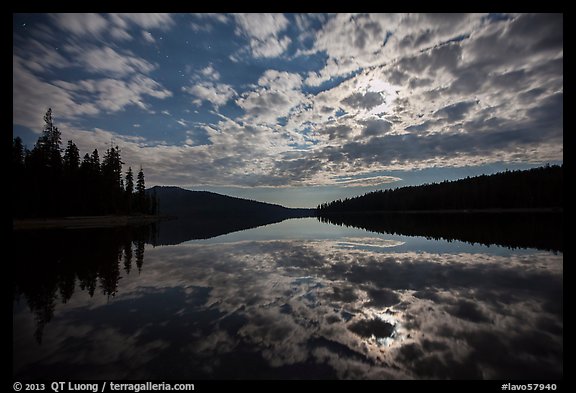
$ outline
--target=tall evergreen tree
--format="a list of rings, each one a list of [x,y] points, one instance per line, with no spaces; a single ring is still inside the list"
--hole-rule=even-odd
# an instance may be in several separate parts
[[[136,187],[137,193],[139,197],[143,197],[145,193],[145,180],[143,170],[141,166],[137,176],[137,182]]]
[[[123,164],[120,155],[120,148],[111,146],[106,152],[101,163],[98,150],[94,149],[91,154],[86,153],[81,161],[80,151],[73,141],[69,140],[63,156],[61,146],[61,133],[55,125],[51,109],[44,116],[45,126],[32,151],[26,150],[20,137],[13,138],[12,153],[12,209],[14,217],[35,217],[74,215],[124,214],[134,212],[149,213],[155,206],[146,195],[145,190],[144,174],[141,167],[135,186],[133,170],[129,168],[124,179],[122,170]]]
[[[25,150],[20,137],[13,138],[12,153],[12,191],[11,189],[12,197],[12,207],[14,214],[20,214],[25,210],[26,204],[26,200],[29,196],[28,186],[25,169]]]
[[[148,206],[145,193],[145,183],[144,174],[141,166],[137,175],[136,190],[136,198],[139,211],[144,213],[148,213]]]
[[[64,171],[68,174],[75,174],[78,170],[80,166],[80,153],[78,148],[71,139],[69,140],[64,155],[63,159],[63,163]]]
[[[97,174],[100,174],[100,170],[101,170],[100,164],[99,153],[97,149],[94,149],[91,156],[91,167],[93,172]]]
[[[126,185],[125,189],[128,195],[131,195],[134,191],[133,173],[131,167],[129,167],[127,172],[126,175]]]
[[[24,167],[24,161],[25,155],[24,148],[21,137],[17,137],[13,139],[12,152],[12,164],[14,169],[20,169]]]
[[[58,128],[54,124],[52,112],[51,108],[49,108],[44,117],[45,125],[42,134],[38,140],[34,149],[33,150],[33,155],[35,155],[36,164],[41,167],[47,167],[52,168],[53,171],[57,171],[62,167],[61,146],[60,148],[61,140],[61,134]]]
[[[104,193],[106,210],[116,214],[122,207],[123,188],[122,185],[122,163],[120,156],[120,150],[118,146],[115,147],[110,147],[106,152],[103,158],[101,167],[102,171],[102,185]]]
[[[128,213],[132,212],[132,203],[134,196],[133,197],[134,187],[134,180],[133,173],[131,167],[129,167],[127,172],[126,174],[125,181],[126,205]]]

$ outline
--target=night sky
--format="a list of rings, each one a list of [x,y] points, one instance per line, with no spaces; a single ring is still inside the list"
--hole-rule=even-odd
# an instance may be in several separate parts
[[[50,106],[64,143],[74,139],[82,155],[98,147],[101,157],[110,143],[120,146],[125,169],[143,167],[148,185],[175,185],[194,190],[208,190],[296,207],[312,207],[319,203],[372,190],[453,179],[487,173],[563,162],[563,15],[538,14],[194,14],[14,14],[13,19],[13,136],[20,136],[31,150],[43,128],[43,115]]]

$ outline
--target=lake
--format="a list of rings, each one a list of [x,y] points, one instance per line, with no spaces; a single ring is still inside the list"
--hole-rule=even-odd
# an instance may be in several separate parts
[[[536,238],[533,248],[492,240],[464,242],[448,236],[408,236],[388,229],[377,231],[322,222],[315,218],[299,218],[213,237],[179,233],[178,240],[170,240],[176,224],[167,222],[155,227],[24,232],[14,232],[12,262],[15,267],[13,290],[13,378],[82,379],[552,379],[563,378],[563,248],[556,246],[540,246]]]

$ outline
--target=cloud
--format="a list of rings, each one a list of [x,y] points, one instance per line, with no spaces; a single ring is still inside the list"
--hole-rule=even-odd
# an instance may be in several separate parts
[[[104,35],[109,34],[113,39],[120,40],[132,40],[132,35],[129,29],[132,25],[146,30],[151,29],[157,29],[166,30],[170,28],[174,25],[174,20],[170,14],[149,13],[131,13],[104,14],[86,13],[82,14],[68,13],[63,14],[50,14],[51,18],[58,27],[80,38],[87,36],[96,38],[100,38]],[[150,36],[143,35],[145,39],[149,40]]]
[[[355,93],[341,101],[343,103],[354,109],[362,108],[363,109],[370,109],[386,102],[380,93],[372,92],[367,92],[363,94],[361,93]]]
[[[42,114],[43,108],[48,109],[46,101],[46,97],[51,97],[50,105],[58,116],[70,118],[83,115],[93,115],[98,113],[99,109],[94,103],[88,102],[80,103],[75,101],[73,93],[59,87],[57,85],[45,82],[38,78],[23,65],[27,62],[15,54],[13,57],[13,123],[27,127],[34,132],[40,133],[43,125]]]
[[[370,176],[372,177],[346,178],[336,178],[334,185],[348,187],[372,187],[395,182],[403,180],[397,177],[391,176]]]
[[[373,119],[368,119],[360,122],[364,127],[362,131],[362,137],[366,138],[368,137],[382,135],[386,134],[391,128],[393,124],[389,121],[383,119],[377,118],[371,118]]]
[[[519,253],[476,246],[472,254],[461,244],[437,242],[433,252],[422,250],[414,251],[382,234],[360,238],[347,236],[347,228],[324,226],[309,234],[307,240],[234,240],[229,237],[203,242],[190,242],[174,247],[146,247],[142,272],[136,277],[122,275],[117,296],[111,300],[98,293],[91,297],[79,288],[68,303],[59,305],[58,315],[46,330],[42,356],[47,364],[74,362],[79,379],[85,372],[105,378],[112,370],[116,379],[144,375],[160,379],[166,375],[190,377],[191,366],[196,378],[235,377],[248,374],[258,377],[281,375],[306,368],[310,374],[351,379],[449,379],[560,378],[562,373],[563,329],[561,306],[551,307],[562,303],[562,255],[540,252]],[[15,312],[15,326],[29,336],[17,336],[14,342],[17,354],[27,353],[34,321],[26,307],[19,307]],[[165,368],[155,360],[176,351],[186,359],[185,366]],[[62,344],[62,337],[80,338],[87,335],[91,337],[84,351]],[[237,368],[230,370],[229,362],[236,359],[240,347],[254,361],[237,363]],[[16,362],[15,372],[24,373],[26,362]],[[427,243],[419,238],[417,246]],[[216,357],[223,362],[209,362]],[[30,361],[36,367],[42,364]]]
[[[41,121],[38,109],[46,107],[46,97],[51,97],[50,104],[56,116],[66,119],[75,119],[84,115],[95,115],[102,112],[114,112],[122,110],[129,105],[135,105],[143,109],[149,109],[144,100],[145,95],[163,100],[173,94],[164,88],[160,84],[146,76],[139,74],[125,81],[107,78],[101,79],[85,79],[73,83],[64,81],[56,80],[51,83],[44,82],[27,70],[22,59],[17,56],[13,56],[13,98],[14,106],[13,123],[28,127],[35,132],[41,132]]]
[[[285,71],[281,72],[273,69],[269,69],[264,72],[258,81],[258,85],[261,86],[280,91],[295,90],[299,89],[302,85],[302,78],[299,74],[295,73],[290,73]]]
[[[65,30],[78,36],[89,35],[98,37],[105,31],[108,25],[108,21],[104,17],[99,14],[91,13],[67,13],[63,14],[50,14],[56,25]]]
[[[191,86],[182,88],[183,91],[192,95],[197,98],[192,102],[200,107],[203,101],[207,101],[213,104],[217,108],[227,103],[232,98],[238,94],[236,92],[229,84],[209,82],[201,82]]]
[[[14,47],[14,53],[18,55],[20,59],[25,60],[21,62],[32,72],[45,72],[51,70],[70,67],[74,64],[51,46],[34,39],[31,39],[20,45]]]
[[[563,16],[552,14],[485,15],[371,14],[305,15],[259,14],[191,15],[192,22],[214,27],[210,34],[230,34],[234,50],[188,64],[185,72],[192,75],[188,85],[173,85],[165,64],[149,44],[143,47],[155,53],[148,57],[136,47],[128,48],[119,33],[126,32],[139,38],[138,47],[157,30],[175,27],[174,16],[79,15],[54,15],[48,18],[59,30],[44,26],[29,37],[18,34],[14,37],[13,74],[14,123],[39,130],[42,123],[38,108],[44,107],[48,96],[56,114],[66,120],[77,120],[134,106],[159,114],[167,105],[155,109],[150,98],[167,99],[174,86],[187,94],[174,96],[174,120],[182,118],[176,102],[181,96],[197,105],[200,116],[212,119],[193,123],[198,134],[132,145],[131,159],[155,163],[152,178],[181,185],[192,184],[277,187],[293,185],[338,185],[348,178],[348,184],[376,184],[386,171],[512,163],[541,163],[563,159]],[[247,67],[249,78],[239,81],[228,67],[230,53]],[[201,146],[165,146],[186,140],[207,143]],[[279,57],[269,69],[261,68],[263,58]],[[113,39],[106,47],[100,42]]]
[[[282,54],[291,42],[290,36],[285,35],[281,38],[280,33],[288,27],[288,21],[283,14],[233,14],[237,27],[235,31],[237,35],[244,35],[250,40],[250,49],[253,56],[259,58],[276,57]]]
[[[150,43],[154,43],[156,42],[154,38],[150,32],[146,31],[142,31],[142,35],[145,40],[146,41]]]
[[[463,119],[466,115],[474,106],[478,102],[460,102],[453,104],[449,105],[435,112],[436,115],[447,118],[447,120],[451,122]]]
[[[143,75],[137,75],[127,81],[106,78],[97,80],[92,79],[79,81],[76,85],[64,82],[60,83],[57,80],[55,83],[63,88],[79,100],[86,94],[92,95],[94,104],[100,109],[109,112],[114,112],[119,111],[130,105],[135,105],[143,109],[148,109],[147,105],[144,101],[144,96],[150,96],[159,99],[164,99],[169,97],[173,94],[155,81]]]
[[[295,73],[281,72],[274,70],[266,70],[258,80],[258,88],[244,93],[235,101],[238,106],[246,111],[246,113],[243,119],[258,124],[277,125],[278,119],[289,116],[293,111],[297,111],[297,107],[304,105],[308,102],[307,98],[300,89],[302,83],[302,79],[300,75]]]
[[[214,69],[212,65],[210,65],[200,70],[201,74],[207,78],[215,81],[220,79],[220,73]]]
[[[124,76],[135,73],[141,73],[146,74],[158,67],[145,60],[134,56],[129,52],[121,54],[109,47],[105,47],[88,49],[75,46],[70,46],[66,49],[77,56],[77,60],[89,71],[107,75],[111,74],[119,76]]]
[[[158,28],[156,29],[166,30],[172,27],[175,23],[173,19],[172,15],[164,13],[119,13],[115,14],[110,15],[126,22],[132,23],[144,29],[149,29]],[[122,23],[117,21],[116,23],[122,25]]]

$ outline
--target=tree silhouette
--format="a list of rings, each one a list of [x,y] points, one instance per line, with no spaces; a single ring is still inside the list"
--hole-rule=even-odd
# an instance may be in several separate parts
[[[60,130],[55,126],[52,110],[48,109],[44,117],[45,126],[32,151],[27,150],[19,137],[13,138],[12,153],[12,205],[13,217],[39,217],[73,215],[90,215],[148,213],[156,206],[149,202],[145,192],[144,174],[141,167],[136,186],[137,195],[134,195],[134,181],[131,167],[126,173],[126,190],[122,173],[123,163],[119,146],[111,146],[107,149],[101,163],[98,150],[94,149],[91,154],[86,153],[81,161],[80,151],[73,141],[69,140],[62,156]]]
[[[14,299],[23,298],[33,314],[36,324],[34,335],[37,341],[41,344],[44,327],[52,320],[58,302],[68,302],[77,290],[86,291],[91,297],[100,294],[110,297],[118,293],[122,275],[121,264],[128,275],[132,264],[133,244],[137,244],[137,269],[142,270],[146,240],[150,241],[153,235],[153,230],[149,225],[140,227],[122,227],[110,229],[93,229],[41,231],[28,233],[14,232],[12,245],[14,258],[13,285]]]
[[[24,167],[24,156],[25,158],[24,148],[21,137],[17,137],[13,139],[12,152],[12,164],[14,169],[22,170]]]
[[[69,140],[66,149],[64,153],[63,161],[64,173],[70,176],[75,175],[79,169],[80,165],[80,155],[79,150],[72,140]]]
[[[139,210],[143,212],[148,212],[148,205],[145,193],[145,183],[144,174],[141,166],[137,176],[136,189],[136,193],[137,203]]]
[[[126,196],[126,200],[127,212],[131,212],[132,208],[132,204],[134,189],[134,180],[133,173],[131,167],[129,167],[127,172],[126,174],[125,181],[126,189],[125,187]]]
[[[453,210],[480,209],[516,209],[559,208],[563,207],[563,166],[548,166],[521,171],[507,171],[494,174],[489,176],[485,175],[453,181],[449,181],[371,192],[361,196],[339,200],[319,205],[317,209],[319,215],[347,212]]]

